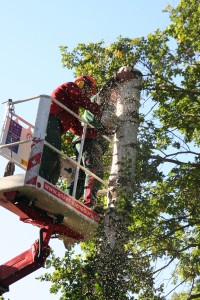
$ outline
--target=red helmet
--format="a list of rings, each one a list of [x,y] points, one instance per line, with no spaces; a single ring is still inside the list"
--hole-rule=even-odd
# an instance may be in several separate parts
[[[74,80],[74,83],[77,84],[80,89],[85,89],[83,88],[88,87],[90,88],[93,95],[97,94],[96,93],[96,82],[93,77],[92,77],[88,75],[84,75],[79,77]]]

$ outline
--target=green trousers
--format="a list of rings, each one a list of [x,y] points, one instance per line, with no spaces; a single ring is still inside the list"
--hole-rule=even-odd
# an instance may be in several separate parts
[[[103,179],[103,155],[105,151],[106,151],[108,147],[108,143],[100,143],[98,139],[92,139],[86,138],[84,144],[82,156],[81,163],[85,168],[92,172],[99,177]],[[79,175],[77,184],[77,188],[75,197],[78,201],[83,195],[84,199],[84,204],[90,207],[94,205],[96,201],[96,195],[102,183],[100,182],[90,175],[84,172],[83,170],[79,169]],[[77,159],[80,151],[81,141],[74,144],[74,148]],[[74,182],[71,182],[67,188],[66,192],[72,196],[73,190]]]

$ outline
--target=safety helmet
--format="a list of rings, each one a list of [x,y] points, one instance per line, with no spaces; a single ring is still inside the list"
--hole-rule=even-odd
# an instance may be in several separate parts
[[[77,77],[74,81],[75,84],[81,89],[89,88],[91,91],[92,95],[95,95],[96,93],[96,82],[93,77],[92,77],[88,75],[84,75],[84,76]]]

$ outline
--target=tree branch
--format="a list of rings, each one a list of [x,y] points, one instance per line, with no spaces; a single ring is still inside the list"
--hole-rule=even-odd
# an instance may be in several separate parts
[[[177,257],[173,257],[166,265],[160,268],[153,272],[153,275],[159,272],[160,272],[169,266],[176,258]]]
[[[155,91],[162,91],[167,92],[165,91],[179,93],[183,93],[191,95],[191,94],[196,95],[200,95],[200,92],[196,91],[192,91],[188,90],[178,87],[177,86],[173,88],[174,87],[170,88],[171,87],[163,88],[158,87],[160,86],[152,85],[147,85],[143,84],[144,89],[152,91],[152,90]],[[196,98],[195,103],[196,101],[199,105],[200,102]],[[148,86],[152,88],[147,88]],[[156,87],[153,87],[154,86]]]
[[[169,293],[164,296],[167,297],[169,295],[180,286],[185,282],[188,280],[186,279],[184,279],[184,280],[180,282],[181,283],[177,285],[172,289],[171,289]]]
[[[178,160],[166,158],[167,156],[171,156],[170,155],[166,155],[166,157],[162,157],[158,155],[151,155],[153,156],[149,156],[149,158],[156,160],[160,163],[158,164],[165,162],[169,162],[177,165],[181,165],[180,166],[188,164],[188,162],[183,162]],[[191,166],[195,167],[199,167],[200,165],[200,163],[190,163]],[[192,152],[188,152],[188,154],[191,153],[192,155]],[[170,154],[173,155],[177,155],[175,154]]]

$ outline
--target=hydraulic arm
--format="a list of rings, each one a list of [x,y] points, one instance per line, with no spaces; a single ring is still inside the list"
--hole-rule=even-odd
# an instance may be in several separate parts
[[[46,259],[50,253],[50,248],[48,244],[51,237],[52,231],[52,226],[48,226],[40,229],[40,234],[39,239],[34,242],[30,249],[29,249],[0,266],[0,296],[4,293],[9,291],[9,286],[15,282],[28,275],[38,269],[44,266]]]

